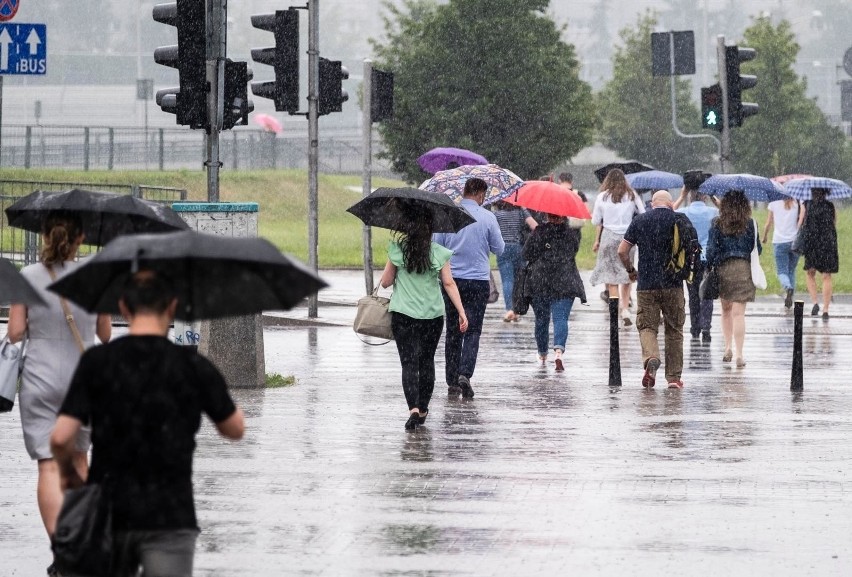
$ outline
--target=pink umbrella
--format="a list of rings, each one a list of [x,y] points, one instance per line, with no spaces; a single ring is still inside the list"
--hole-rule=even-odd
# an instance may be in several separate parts
[[[270,115],[262,113],[252,115],[255,123],[265,129],[266,131],[276,133],[276,134],[281,132],[283,128],[280,122],[274,117]]]
[[[797,179],[808,178],[812,178],[812,175],[806,174],[787,174],[773,177],[769,179],[782,185],[791,180]]]

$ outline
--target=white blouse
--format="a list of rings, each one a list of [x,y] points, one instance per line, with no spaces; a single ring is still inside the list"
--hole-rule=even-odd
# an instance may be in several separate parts
[[[638,213],[645,213],[645,208],[640,196],[637,192],[632,201],[626,193],[620,203],[614,203],[610,195],[605,190],[598,195],[595,203],[592,216],[592,224],[597,225],[602,224],[604,228],[613,232],[624,235],[634,215]]]

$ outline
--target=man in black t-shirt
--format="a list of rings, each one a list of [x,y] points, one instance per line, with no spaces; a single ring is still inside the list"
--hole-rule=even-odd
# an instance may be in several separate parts
[[[223,437],[240,440],[244,432],[244,417],[229,395],[223,377],[209,361],[189,348],[172,344],[167,337],[177,304],[168,281],[147,270],[134,275],[128,282],[119,306],[129,323],[129,335],[84,352],[74,375],[51,438],[52,451],[60,469],[64,489],[103,481],[108,476],[112,495],[116,558],[113,576],[135,576],[141,566],[145,575],[191,576],[198,528],[192,489],[192,460],[202,413],[206,413]],[[74,435],[84,424],[92,427],[92,463],[88,479],[81,479],[71,461]]]
[[[672,197],[668,191],[661,190],[654,193],[651,205],[653,209],[634,217],[625,234],[618,250],[618,254],[632,281],[637,281],[637,308],[636,325],[639,332],[645,371],[641,384],[647,388],[654,387],[656,372],[660,365],[658,334],[661,312],[664,320],[665,344],[665,372],[669,388],[682,388],[683,346],[683,327],[685,319],[685,303],[682,280],[666,273],[666,264],[671,252],[674,239],[674,225],[677,220],[686,217],[674,212]],[[638,246],[638,272],[633,267],[629,254],[633,245]]]

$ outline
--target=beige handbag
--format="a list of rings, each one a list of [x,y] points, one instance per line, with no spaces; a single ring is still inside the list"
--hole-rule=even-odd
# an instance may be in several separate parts
[[[390,298],[378,296],[378,285],[371,294],[361,298],[357,304],[357,311],[353,326],[354,332],[361,335],[383,338],[389,341],[394,339],[391,324],[391,313],[389,309]]]

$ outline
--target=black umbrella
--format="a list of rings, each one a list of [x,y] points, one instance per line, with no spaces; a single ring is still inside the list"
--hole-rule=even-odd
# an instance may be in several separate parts
[[[76,270],[47,288],[77,303],[90,312],[118,314],[118,301],[131,271],[150,269],[167,275],[175,285],[178,301],[176,318],[189,321],[258,313],[262,311],[290,309],[306,297],[327,286],[315,273],[297,261],[284,255],[265,239],[222,237],[190,231],[127,236],[117,238]]]
[[[622,162],[614,162],[598,168],[593,171],[595,175],[601,183],[602,183],[609,171],[615,168],[621,169],[626,174],[630,174],[647,171],[656,170],[651,166],[635,160],[629,160]]]
[[[466,226],[476,221],[462,206],[458,205],[446,194],[407,187],[401,188],[379,188],[346,210],[363,221],[367,225],[399,231],[400,224],[405,222],[408,217],[405,211],[407,205],[416,205],[432,213],[432,232],[457,232]]]
[[[44,305],[43,299],[27,280],[18,270],[12,262],[5,258],[0,258],[0,304],[11,304]]]
[[[53,212],[67,212],[80,218],[85,236],[84,244],[103,246],[114,238],[123,234],[164,232],[186,229],[187,225],[170,207],[118,193],[73,189],[65,191],[36,191],[21,198],[5,209],[10,226],[38,233],[42,232],[42,224],[46,216]]]

